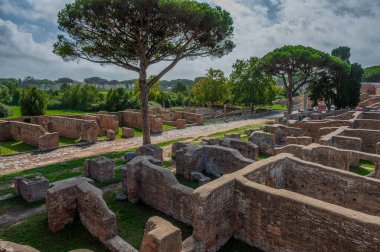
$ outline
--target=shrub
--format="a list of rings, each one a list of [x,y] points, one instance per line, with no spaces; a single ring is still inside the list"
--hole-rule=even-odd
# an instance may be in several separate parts
[[[0,104],[0,118],[2,118],[7,117],[12,115],[13,113],[9,108],[9,107],[1,103]]]
[[[20,102],[21,110],[21,114],[24,116],[33,116],[42,115],[46,113],[47,107],[47,103],[45,95],[43,92],[35,87],[27,87],[29,88],[24,88],[21,93]]]

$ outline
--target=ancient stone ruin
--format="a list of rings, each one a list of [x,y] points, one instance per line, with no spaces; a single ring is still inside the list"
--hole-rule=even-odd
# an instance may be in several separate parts
[[[148,144],[142,146],[136,150],[136,156],[150,156],[157,160],[161,162],[163,161],[163,152],[162,148],[152,144]]]
[[[97,157],[99,158],[89,159],[85,160],[84,165],[84,176],[92,179],[98,182],[105,182],[111,180],[115,178],[115,166],[114,161],[105,157]]]
[[[17,195],[19,195],[25,200],[29,203],[39,201],[41,201],[45,199],[46,192],[49,188],[49,181],[43,176],[39,174],[38,174],[26,177],[15,177],[14,180],[14,187]]]

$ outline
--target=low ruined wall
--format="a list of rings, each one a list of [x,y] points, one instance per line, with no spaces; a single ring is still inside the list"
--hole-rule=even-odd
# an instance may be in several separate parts
[[[317,140],[318,139],[317,135],[318,131],[322,128],[330,128],[346,126],[350,126],[353,124],[349,121],[345,120],[325,120],[321,121],[302,121],[299,125],[299,126],[302,130],[304,136],[308,136],[313,138],[313,140]]]
[[[79,217],[84,227],[89,231],[91,235],[98,239],[112,252],[120,251],[137,252],[133,247],[118,236],[117,231],[116,216],[107,206],[103,198],[103,192],[96,187],[90,184],[91,180],[84,178],[74,178],[54,183],[52,188],[47,191],[46,202],[49,228],[52,232],[56,232],[62,229],[67,225],[73,222],[75,218]]]
[[[220,146],[204,145],[202,146],[190,146],[176,152],[176,173],[182,176],[187,179],[191,179],[191,172],[197,172],[210,174],[216,177],[219,177],[225,174],[232,173],[254,162],[254,160],[249,159],[242,156],[239,151],[233,149]]]
[[[193,211],[193,238],[204,244],[207,251],[215,251],[233,236],[238,239],[266,251],[346,251],[348,247],[353,251],[376,251],[380,244],[377,234],[380,230],[379,203],[378,189],[380,182],[376,180],[362,177],[345,172],[327,168],[284,155],[280,155],[251,165],[235,173],[223,177],[197,189],[194,193],[192,205]],[[377,215],[369,215],[344,207],[345,203],[350,207],[360,206],[364,207],[364,212]],[[297,172],[310,172],[313,176],[306,178],[310,175],[298,176]],[[374,205],[366,208],[365,203],[375,201]],[[328,200],[336,205],[319,200],[318,199]],[[342,182],[337,185],[332,178]],[[360,203],[355,205],[353,198]],[[357,184],[350,189],[352,183]],[[321,179],[327,179],[326,184]],[[272,188],[278,185],[280,189]],[[322,192],[329,192],[325,196]],[[310,194],[307,190],[314,191]],[[321,173],[322,177],[318,178]]]
[[[290,137],[288,136],[295,137],[301,137],[303,134],[302,129],[294,127],[290,127],[278,124],[274,124],[276,125],[269,125],[265,126],[265,131],[273,134],[275,139],[275,143],[279,145],[284,145],[286,142],[286,137]]]
[[[194,123],[202,126],[204,119],[202,114],[193,113],[182,111],[175,111],[174,114],[174,120],[181,119],[187,120],[185,121],[188,123]]]
[[[368,119],[356,119],[358,120],[354,120],[353,123],[352,128],[357,129],[364,129],[379,130],[380,128],[380,120]]]
[[[373,96],[363,102],[360,102],[358,106],[361,108],[365,108],[372,105],[380,102],[380,96]]]
[[[380,120],[380,113],[378,112],[364,112],[362,118],[362,119],[375,120]]]
[[[142,128],[142,120],[141,113],[140,111],[132,110],[124,110],[126,111],[121,111],[116,113],[119,121],[120,126],[124,126],[134,128]],[[163,130],[163,123],[162,119],[153,114],[149,114],[149,119],[150,129],[151,133],[161,133]]]
[[[354,119],[355,115],[356,117],[357,112],[355,111],[348,111],[344,113],[339,115],[329,116],[324,119],[331,120],[347,120]]]
[[[96,121],[92,121],[81,119],[67,117],[51,116],[48,119],[48,130],[51,132],[58,132],[59,135],[69,138],[80,138],[84,141],[88,142],[93,143],[97,141],[97,137],[100,130],[98,125]]]
[[[40,151],[41,150],[51,150],[59,147],[59,140],[58,133],[50,133],[46,131],[43,127],[39,125],[21,122],[15,121],[10,121],[8,122],[0,122],[0,128],[1,126],[0,135],[0,139],[2,136],[3,140],[9,140],[13,139],[17,141],[21,141],[28,144],[38,147]]]
[[[13,138],[11,133],[10,126],[10,122],[6,121],[1,121],[0,119],[0,141],[12,140],[11,139]]]
[[[99,114],[93,115],[87,114],[85,115],[80,116],[81,119],[88,120],[96,121],[97,125],[98,124],[100,131],[99,130],[99,135],[105,135],[107,131],[108,130],[113,130],[118,135],[119,123],[118,119],[116,115],[106,114]]]
[[[226,138],[222,140],[221,141],[219,145],[225,147],[234,149],[239,151],[242,156],[249,159],[254,160],[258,160],[259,150],[258,146],[250,142],[244,141],[237,139],[230,138]]]
[[[249,141],[259,147],[259,152],[264,154],[267,155],[273,155],[274,153],[274,149],[276,146],[275,136],[273,134],[261,131],[254,131],[249,138]]]
[[[194,190],[180,184],[170,170],[154,164],[158,162],[151,157],[145,156],[137,157],[128,163],[126,167],[122,169],[122,180],[123,190],[128,196],[128,200],[134,203],[140,200],[146,204],[176,219],[188,224],[192,224],[192,215],[190,205],[191,196]]]

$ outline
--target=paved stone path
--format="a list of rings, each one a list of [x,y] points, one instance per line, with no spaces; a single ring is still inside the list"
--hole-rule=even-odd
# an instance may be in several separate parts
[[[140,146],[142,143],[142,137],[136,137],[129,139],[123,139],[112,141],[104,141],[98,142],[92,145],[82,146],[71,146],[58,149],[53,151],[40,153],[25,153],[4,157],[0,157],[0,174],[3,174],[19,170],[23,170],[46,165],[54,163],[67,161],[73,159],[97,155],[126,150],[131,148]],[[189,127],[185,129],[178,130],[176,129],[165,131],[161,134],[152,136],[152,142],[155,143],[172,140],[180,138],[206,136],[213,133],[253,124],[263,123],[267,120],[277,116],[271,116],[266,118],[245,120],[219,124],[196,126]]]

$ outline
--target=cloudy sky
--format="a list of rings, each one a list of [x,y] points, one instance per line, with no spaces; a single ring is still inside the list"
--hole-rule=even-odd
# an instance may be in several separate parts
[[[237,46],[232,53],[220,59],[205,59],[190,61],[184,61],[177,65],[164,79],[187,78],[191,79],[204,75],[209,67],[220,69],[229,74],[233,63],[238,59],[254,56],[260,57],[277,47],[287,44],[295,45],[299,44],[311,46],[320,50],[327,52],[341,45],[351,47],[352,56],[351,61],[358,62],[365,66],[380,65],[380,0],[229,0],[203,0],[213,5],[218,5],[230,12],[234,20],[235,32],[234,40]],[[136,78],[135,73],[116,67],[108,66],[104,67],[84,61],[67,63],[52,53],[52,46],[59,32],[56,23],[57,12],[73,0],[0,0],[0,77],[9,77],[22,78],[29,76],[40,78],[56,79],[60,77],[69,77],[78,80],[93,76],[121,80]],[[158,72],[164,65],[158,65],[149,70],[151,75]]]

